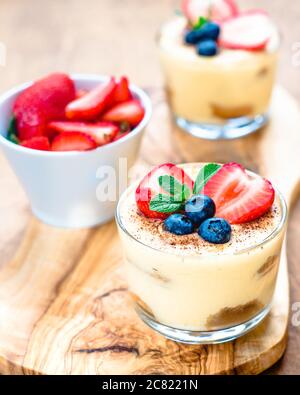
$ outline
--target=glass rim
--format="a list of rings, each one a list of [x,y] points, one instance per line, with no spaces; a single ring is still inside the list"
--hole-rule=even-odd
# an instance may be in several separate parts
[[[193,259],[197,258],[198,259],[204,258],[209,256],[214,257],[219,257],[231,255],[240,255],[249,252],[266,244],[270,241],[274,239],[281,231],[284,227],[287,221],[288,213],[288,209],[287,204],[283,195],[276,187],[272,184],[275,191],[275,200],[277,196],[279,199],[281,211],[281,217],[279,222],[275,228],[262,240],[258,243],[234,252],[224,252],[220,253],[210,252],[206,255],[196,254],[186,254],[178,252],[166,252],[161,249],[154,247],[139,240],[130,233],[126,228],[122,222],[120,211],[121,204],[138,183],[140,181],[136,181],[131,185],[122,193],[120,198],[118,202],[115,214],[115,219],[117,224],[121,230],[133,240],[139,244],[154,251],[164,254],[180,257],[187,257]],[[258,175],[252,171],[246,170],[248,174],[258,177]]]

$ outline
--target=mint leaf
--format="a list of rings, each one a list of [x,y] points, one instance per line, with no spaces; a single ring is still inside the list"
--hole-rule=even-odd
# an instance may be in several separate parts
[[[198,194],[203,188],[209,179],[220,169],[221,165],[214,163],[210,163],[205,165],[205,166],[201,168],[197,176],[196,180],[194,184],[193,192],[194,194]]]
[[[184,201],[185,200],[190,196],[191,192],[188,186],[184,184],[181,183],[172,176],[167,175],[163,175],[158,178],[159,185],[167,192],[171,195],[173,196],[173,200],[180,202]]]
[[[19,144],[19,140],[17,136],[17,132],[16,121],[15,117],[12,117],[10,121],[10,122],[7,134],[7,139],[12,142],[16,144]]]
[[[172,213],[179,210],[181,208],[182,204],[181,202],[175,201],[173,197],[168,195],[160,194],[158,194],[151,199],[150,204],[149,206],[150,210],[159,212],[164,213]]]
[[[208,19],[202,16],[200,17],[199,17],[198,21],[195,25],[194,23],[193,30],[197,30],[203,27],[208,21]]]

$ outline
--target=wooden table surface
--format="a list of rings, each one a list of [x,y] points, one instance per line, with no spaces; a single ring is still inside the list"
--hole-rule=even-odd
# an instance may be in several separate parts
[[[131,81],[146,88],[160,87],[162,82],[155,46],[155,35],[161,23],[174,14],[179,2],[174,0],[42,0],[0,0],[0,41],[6,48],[6,60],[4,65],[0,65],[0,93],[17,84],[43,75],[55,70],[74,72],[126,75],[130,77]],[[300,101],[300,53],[297,60],[295,49],[300,43],[300,8],[298,2],[290,2],[286,10],[286,0],[239,0],[242,7],[263,7],[268,9],[280,27],[283,38],[278,80],[285,87]],[[291,289],[291,303],[300,302],[300,257],[298,244],[300,239],[300,200],[291,214],[288,232],[288,253]],[[28,207],[24,207],[24,211],[16,216],[13,211],[13,202],[16,197],[12,196],[12,206],[6,217],[1,219],[8,223],[5,233],[0,233],[0,245],[5,247],[0,258],[0,265],[5,263],[14,253],[12,246],[17,238],[22,238],[22,231],[30,215]],[[269,370],[267,374],[300,374],[300,327],[292,326],[292,319],[290,323],[288,348],[282,360]],[[8,224],[19,220],[19,234],[10,234]],[[23,193],[17,186],[16,196]]]

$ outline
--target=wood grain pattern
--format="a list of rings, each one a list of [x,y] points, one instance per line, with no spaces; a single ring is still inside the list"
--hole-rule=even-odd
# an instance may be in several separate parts
[[[120,246],[114,222],[92,230],[66,230],[49,227],[32,218],[14,258],[2,266],[0,273],[0,373],[49,374],[155,374],[257,374],[275,363],[283,353],[286,345],[289,304],[286,254],[282,256],[279,279],[276,290],[274,305],[268,318],[252,332],[234,342],[220,345],[192,346],[177,344],[164,338],[147,327],[139,319],[131,307],[123,274]],[[155,108],[154,117],[143,144],[140,162],[136,168],[136,173],[153,164],[152,157],[157,162],[169,160],[180,161],[180,154],[170,147],[172,129],[169,122],[169,115],[162,91],[154,89],[151,93]],[[290,139],[281,142],[280,155],[287,155],[287,149],[299,139],[295,125],[300,119],[299,112],[294,102],[286,92],[278,88],[273,103],[273,124],[262,133],[256,146],[261,149],[262,156],[256,166],[260,168],[265,162],[261,159],[268,155],[270,161],[277,157],[272,144],[281,132],[281,116],[277,114],[283,102],[289,101],[290,132]],[[291,183],[280,185],[288,195],[300,175],[296,172]],[[262,167],[264,172],[275,178],[278,174],[273,167]],[[157,147],[166,147],[160,151]]]
[[[174,9],[178,8],[179,0],[170,0],[163,2],[159,0],[144,1],[142,7],[140,0],[89,0],[88,5],[83,0],[44,0],[40,2],[33,0],[0,0],[0,41],[7,47],[6,67],[0,66],[0,88],[1,92],[19,83],[36,78],[53,70],[63,70],[71,72],[84,72],[117,74],[126,73],[137,85],[159,87],[162,81],[153,38],[160,24],[173,15]],[[0,156],[0,181],[1,189],[0,210],[1,214],[0,229],[0,268],[7,264],[13,257],[16,249],[21,243],[31,216],[24,194],[4,159]],[[300,101],[299,67],[293,61],[295,54],[292,50],[292,45],[300,38],[300,9],[297,2],[290,2],[289,7],[283,10],[283,0],[240,0],[242,8],[267,8],[278,24],[283,37],[279,73],[279,81]],[[299,240],[300,236],[300,201],[298,200],[290,219],[288,234],[288,251],[291,292],[291,304],[300,300]],[[289,340],[287,350],[283,359],[267,372],[270,374],[300,374],[300,344],[299,327],[293,326],[289,321]],[[168,127],[155,122],[153,128],[157,127],[160,133],[150,133],[151,145],[158,141],[162,150],[155,154],[158,162],[167,159],[180,162],[180,157],[173,148],[172,140],[164,148],[160,143],[160,134],[167,132]],[[4,363],[6,371],[22,371],[22,355],[13,363],[1,360],[1,372]],[[153,162],[151,151],[143,144],[144,152],[140,170],[147,166],[147,162]],[[284,102],[278,112],[288,120],[287,106]],[[290,139],[289,129],[283,124],[282,139]],[[162,105],[156,109],[155,119],[166,110]],[[299,153],[299,145],[291,147],[290,154]],[[205,356],[201,356],[201,367],[205,365]],[[162,95],[151,90],[155,98]],[[8,348],[5,341],[1,346]],[[11,361],[13,356],[7,350]],[[0,330],[4,324],[0,320]],[[128,27],[124,35],[124,26]],[[250,155],[255,159],[255,152]]]

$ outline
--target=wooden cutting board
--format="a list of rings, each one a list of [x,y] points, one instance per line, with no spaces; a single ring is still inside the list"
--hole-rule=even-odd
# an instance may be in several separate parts
[[[98,228],[87,230],[63,230],[44,225],[30,215],[25,197],[5,160],[1,158],[0,168],[1,212],[0,242],[0,373],[13,374],[220,374],[256,374],[268,368],[281,357],[286,347],[289,310],[289,290],[285,250],[282,256],[278,281],[272,311],[262,324],[249,334],[233,342],[219,345],[202,346],[182,345],[163,338],[143,324],[130,306],[121,263],[121,249],[114,222]],[[299,192],[300,166],[300,157],[297,153],[300,142],[300,115],[296,102],[279,86],[275,92],[272,107],[272,122],[265,130],[243,140],[226,143],[213,143],[203,142],[200,149],[192,149],[194,144],[170,123],[169,115],[162,91],[155,89],[149,90],[155,106],[153,119],[143,142],[140,160],[135,169],[135,173],[142,173],[149,165],[169,161],[179,162],[194,160],[238,160],[248,167],[267,176],[279,186],[291,205]]]

